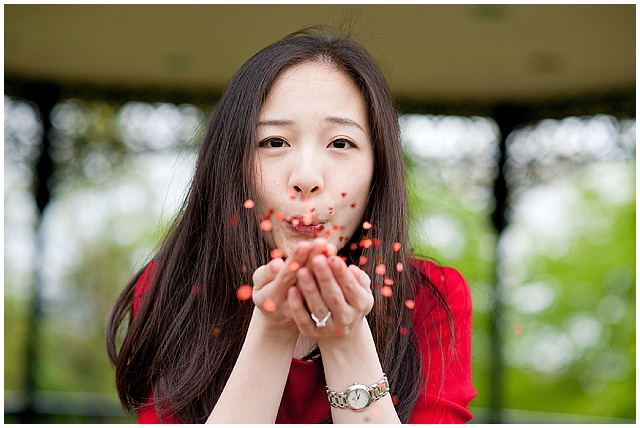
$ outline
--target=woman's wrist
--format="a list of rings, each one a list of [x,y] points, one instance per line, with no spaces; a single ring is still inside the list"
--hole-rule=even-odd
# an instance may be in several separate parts
[[[299,334],[299,332],[294,322],[289,323],[275,322],[262,312],[259,308],[255,307],[252,317],[251,324],[258,334],[281,345],[292,343],[294,347]]]

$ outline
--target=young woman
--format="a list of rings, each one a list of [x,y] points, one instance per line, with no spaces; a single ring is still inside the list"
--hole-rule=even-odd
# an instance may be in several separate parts
[[[118,393],[125,409],[138,414],[140,422],[313,423],[465,422],[472,417],[467,405],[476,393],[471,381],[471,301],[467,283],[457,271],[409,256],[405,176],[397,113],[381,72],[369,54],[356,42],[315,30],[293,34],[255,54],[236,74],[214,111],[201,148],[192,185],[180,215],[153,261],[128,284],[112,312],[107,339],[110,359],[115,366]],[[127,328],[118,352],[115,339],[121,326]]]

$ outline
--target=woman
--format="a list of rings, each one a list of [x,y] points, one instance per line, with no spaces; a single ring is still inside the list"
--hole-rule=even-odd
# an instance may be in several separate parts
[[[396,110],[378,65],[362,47],[347,39],[310,31],[293,34],[255,54],[236,74],[213,113],[199,154],[195,175],[184,207],[154,260],[126,286],[112,314],[108,336],[109,357],[116,368],[116,384],[124,408],[139,415],[140,422],[259,422],[306,423],[463,422],[472,418],[467,405],[474,396],[470,364],[471,304],[467,284],[458,272],[410,257],[407,248],[407,206],[403,159]],[[116,333],[127,317],[132,316],[119,352],[115,344]]]

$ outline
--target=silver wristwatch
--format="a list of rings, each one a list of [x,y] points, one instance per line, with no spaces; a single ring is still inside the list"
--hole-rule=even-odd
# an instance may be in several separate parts
[[[383,373],[383,378],[375,384],[370,386],[355,383],[347,388],[345,392],[338,392],[332,391],[327,387],[326,392],[328,401],[331,406],[341,408],[349,408],[358,411],[364,410],[374,401],[378,400],[389,392],[389,386],[387,378]]]

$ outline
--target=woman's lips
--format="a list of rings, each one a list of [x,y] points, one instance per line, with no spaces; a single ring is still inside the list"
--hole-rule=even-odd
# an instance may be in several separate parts
[[[286,222],[290,229],[299,234],[304,235],[316,235],[320,233],[324,228],[324,222],[314,218],[310,222],[309,219],[304,219],[303,216],[295,216]]]

